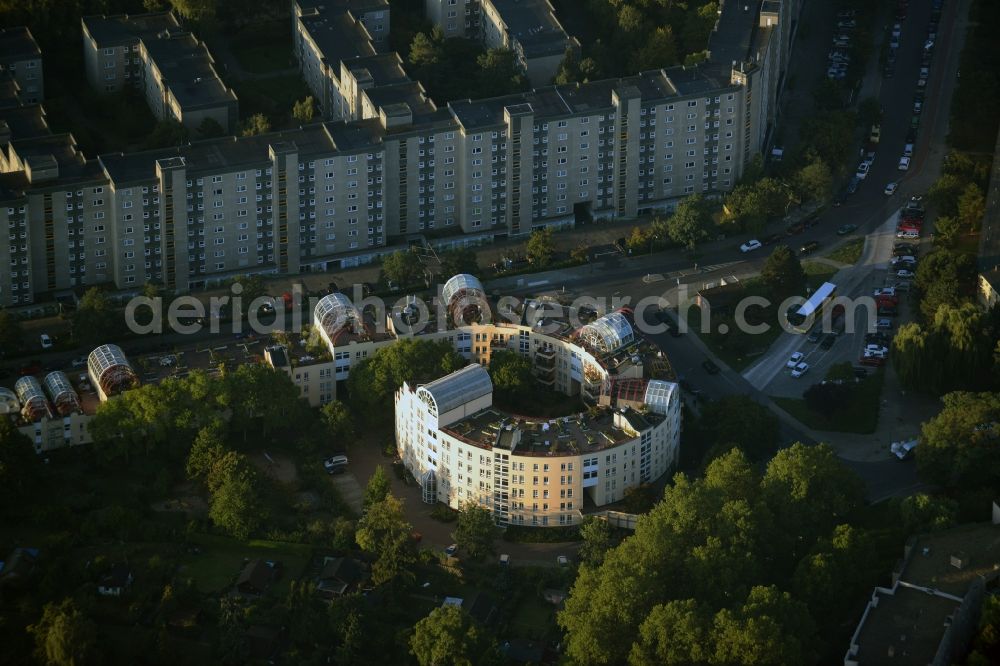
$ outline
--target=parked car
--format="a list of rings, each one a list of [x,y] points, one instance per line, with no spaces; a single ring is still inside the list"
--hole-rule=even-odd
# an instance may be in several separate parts
[[[911,158],[907,156],[904,156],[899,159],[898,170],[905,171],[909,169],[910,163]]]
[[[799,253],[803,255],[808,254],[818,249],[819,245],[818,241],[810,241],[800,246]]]
[[[851,180],[847,186],[846,191],[848,195],[854,194],[857,190],[858,186],[860,185],[861,179],[855,176]]]
[[[835,334],[831,333],[826,335],[825,335],[820,344],[820,348],[826,350],[830,349],[836,341],[837,337]]]
[[[846,235],[851,233],[856,230],[857,226],[853,224],[845,224],[838,228],[837,233],[839,235]]]
[[[893,328],[893,323],[891,319],[885,318],[881,318],[876,320],[876,329],[889,329]]]
[[[855,177],[862,180],[866,178],[868,174],[870,167],[870,163],[866,161],[862,161],[859,165],[855,173]]]
[[[43,333],[39,336],[41,348],[46,350],[51,349],[54,345],[52,338],[46,333]]]
[[[817,324],[810,332],[807,338],[807,342],[814,343],[818,343],[822,337],[823,333],[821,325]]]
[[[810,366],[805,362],[801,362],[792,369],[791,374],[792,378],[797,378],[801,377],[808,372]]]
[[[912,279],[915,275],[913,271],[909,269],[905,268],[900,269],[896,270],[896,277],[903,278]]]
[[[446,547],[444,551],[447,556],[451,557],[455,555],[458,549],[458,544],[453,543]]]
[[[893,249],[893,255],[915,255],[917,250],[918,246],[908,243],[895,243]]]
[[[762,243],[758,240],[754,239],[748,241],[740,246],[740,250],[742,253],[746,253],[760,249],[762,247]]]
[[[885,186],[884,191],[885,196],[891,196],[897,191],[898,187],[898,182],[890,182]]]
[[[712,375],[718,374],[720,372],[720,368],[710,359],[705,359],[702,364],[703,369],[709,374]]]
[[[786,368],[794,368],[805,358],[805,354],[801,352],[794,352],[786,363]]]
[[[328,473],[336,473],[335,469],[342,471],[350,463],[347,457],[343,455],[334,455],[324,460],[324,467]]]
[[[896,297],[895,287],[884,287],[875,289],[873,293],[873,298],[890,297]]]

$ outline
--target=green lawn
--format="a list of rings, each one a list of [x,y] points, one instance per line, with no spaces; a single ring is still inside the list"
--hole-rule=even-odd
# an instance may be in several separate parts
[[[857,384],[851,401],[842,412],[831,415],[816,412],[809,408],[803,398],[772,397],[776,404],[809,428],[821,431],[867,434],[874,432],[877,427],[884,373],[880,369]]]
[[[225,537],[203,534],[191,536],[190,542],[202,548],[199,554],[185,553],[180,559],[180,568],[183,576],[193,579],[198,589],[206,594],[220,592],[233,584],[243,567],[245,559],[261,558],[282,561],[284,572],[271,591],[281,597],[289,591],[291,581],[301,576],[311,554],[311,548],[306,545],[253,540],[245,543]]]
[[[710,333],[701,333],[702,312],[698,306],[692,305],[688,311],[688,334],[697,334],[711,351],[727,365],[736,371],[742,371],[761,356],[781,334],[782,330],[774,317],[763,316],[771,324],[768,331],[758,334],[743,333],[733,328],[732,317],[711,315]],[[719,324],[724,324],[730,329],[725,333],[719,332]]]
[[[855,264],[860,258],[863,251],[865,241],[864,238],[857,238],[849,241],[826,256],[832,260],[848,264]]]
[[[230,49],[242,68],[251,73],[265,73],[277,71],[294,66],[291,35],[287,21],[281,20],[245,27],[230,40]]]
[[[518,605],[509,623],[509,630],[511,635],[519,638],[538,639],[544,639],[555,626],[555,608],[535,596],[529,595]]]

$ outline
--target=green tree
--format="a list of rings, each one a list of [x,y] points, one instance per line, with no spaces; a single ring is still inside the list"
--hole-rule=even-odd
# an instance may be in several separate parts
[[[634,68],[638,71],[644,71],[672,66],[678,64],[678,50],[676,41],[671,27],[668,25],[655,28],[636,53],[634,59]]]
[[[158,121],[153,130],[149,135],[143,145],[146,150],[161,148],[179,146],[184,144],[188,141],[189,133],[186,127],[171,119]]]
[[[397,289],[412,286],[420,280],[424,272],[423,266],[418,255],[413,251],[405,251],[401,250],[384,257],[382,264],[382,272],[386,279]]]
[[[390,495],[391,487],[390,481],[382,465],[377,465],[375,471],[369,479],[366,485],[363,504],[366,508],[383,501]]]
[[[435,34],[429,35],[421,32],[416,34],[410,47],[409,58],[409,63],[417,68],[425,68],[433,66],[439,63],[443,57],[443,52],[440,39],[435,39]]]
[[[498,350],[491,355],[489,367],[489,371],[493,386],[495,400],[499,403],[509,406],[512,411],[519,411],[533,404],[535,393],[535,382],[532,363],[530,359],[510,350]]]
[[[215,17],[219,4],[219,0],[170,0],[170,3],[175,11],[183,17],[196,22],[205,22],[210,21]]]
[[[773,412],[746,395],[732,395],[715,400],[703,406],[696,427],[699,439],[708,449],[706,456],[706,464],[719,455],[737,447],[753,460],[762,459],[771,454],[778,442],[779,423]]]
[[[260,496],[260,483],[255,470],[245,458],[240,456],[239,463],[227,470],[223,479],[211,497],[209,516],[215,524],[237,539],[245,540],[259,528],[263,520],[263,507]]]
[[[417,622],[410,643],[411,652],[420,666],[472,666],[497,664],[501,662],[495,641],[468,615],[459,608],[452,606],[434,608],[428,616]]]
[[[602,563],[607,552],[614,544],[614,538],[612,529],[608,521],[588,515],[581,524],[580,533],[583,543],[580,552],[581,562],[591,566],[598,566]]]
[[[737,185],[725,199],[724,214],[726,219],[736,224],[742,229],[756,232],[762,230],[769,220],[782,217],[789,203],[789,189],[777,179],[765,177],[755,182]]]
[[[641,625],[638,638],[632,646],[628,662],[634,666],[644,666],[648,664],[682,665],[708,663],[712,655],[712,618],[710,612],[693,599],[671,601],[655,606]]]
[[[682,245],[689,250],[693,250],[698,244],[708,239],[712,223],[710,204],[701,194],[693,194],[681,201],[673,215],[667,220],[667,232],[672,242]]]
[[[920,442],[915,451],[920,475],[926,481],[946,488],[966,490],[997,486],[1000,476],[1000,425],[1000,393],[953,392],[943,396],[944,407],[938,415],[923,424]]]
[[[812,644],[815,627],[805,605],[773,586],[758,586],[753,588],[742,606],[737,610],[722,609],[714,618],[713,627],[715,635],[715,654],[711,661],[720,664],[765,665],[811,663],[815,658]]]
[[[0,509],[12,509],[21,505],[34,490],[40,470],[40,463],[30,438],[20,432],[10,418],[1,418],[0,423],[0,501]]]
[[[796,442],[790,447],[780,450],[768,464],[762,482],[762,489],[773,514],[789,538],[780,551],[795,560],[804,554],[803,549],[811,546],[819,536],[837,524],[844,522],[861,503],[864,495],[863,485],[860,479],[840,461],[828,445],[807,446]]]
[[[528,259],[534,267],[545,268],[551,264],[555,251],[553,237],[553,232],[551,228],[545,228],[532,232],[527,242],[525,251]]]
[[[970,232],[977,232],[980,228],[986,213],[986,203],[984,194],[977,184],[969,183],[962,192],[957,202],[957,215],[962,225]]]
[[[72,324],[74,340],[80,345],[91,348],[107,343],[119,337],[122,332],[124,320],[123,315],[117,310],[108,297],[107,293],[93,286],[84,293],[73,316]]]
[[[957,524],[959,507],[956,501],[946,497],[935,496],[924,493],[919,493],[903,498],[899,503],[900,518],[907,533],[912,534],[947,529]]]
[[[970,300],[977,280],[977,272],[975,260],[970,255],[947,250],[936,250],[922,259],[915,273],[914,284],[920,300],[920,311],[925,320],[932,320],[940,306],[946,304],[953,305]]]
[[[269,118],[262,113],[256,113],[251,116],[244,122],[241,134],[245,137],[260,135],[271,132],[271,123]]]
[[[312,96],[307,96],[302,100],[296,101],[293,107],[292,114],[293,118],[301,123],[308,123],[313,120],[315,112],[315,103]]]
[[[212,492],[218,487],[225,478],[231,463],[227,458],[227,454],[234,454],[227,445],[228,426],[222,419],[215,419],[199,431],[193,442],[186,464],[186,472],[189,479],[195,481],[204,482]]]
[[[465,502],[459,512],[455,531],[452,535],[460,549],[475,561],[494,552],[494,541],[497,535],[497,529],[492,514],[488,509],[472,502]]]
[[[652,234],[648,228],[636,226],[632,230],[625,243],[631,252],[639,252],[649,249],[649,244],[652,238]]]
[[[0,358],[2,358],[9,352],[19,349],[23,343],[23,332],[19,321],[7,310],[0,308]]]
[[[446,341],[415,340],[411,338],[401,340],[394,344],[377,350],[373,356],[352,367],[347,383],[353,411],[368,422],[373,423],[384,417],[385,405],[392,403],[394,393],[406,382],[430,382],[468,364],[466,360],[456,352],[454,346]]]
[[[761,271],[761,279],[767,287],[775,301],[779,302],[785,298],[803,293],[806,285],[806,275],[799,260],[788,246],[783,244],[776,247],[766,261]]]
[[[943,249],[953,249],[963,232],[961,220],[957,217],[942,215],[935,220],[935,225],[934,241],[935,247]]]
[[[524,90],[527,86],[527,81],[518,66],[514,53],[508,49],[499,48],[489,50],[478,57],[477,62],[480,69],[480,89],[492,95],[500,95],[512,93]]]
[[[299,431],[304,425],[312,423],[313,415],[305,402],[300,399],[299,389],[291,380],[287,373],[275,370],[265,365],[241,365],[235,372],[227,373],[224,379],[225,401],[232,414],[230,425],[238,433],[242,435],[242,441],[248,445],[252,436],[255,441],[269,443],[279,431],[286,437]]]
[[[353,415],[347,405],[339,401],[333,401],[323,406],[320,411],[320,417],[325,429],[326,440],[337,443],[337,448],[348,449],[355,439],[356,431]]]
[[[584,78],[580,68],[580,59],[576,49],[569,47],[566,51],[557,71],[553,82],[557,85],[565,85],[573,83],[580,83],[584,82]]]
[[[220,123],[213,118],[207,117],[198,125],[197,132],[199,138],[205,139],[222,137],[226,135],[226,130]]]
[[[412,566],[416,560],[414,545],[411,537],[412,527],[404,516],[402,502],[390,494],[383,500],[370,505],[366,513],[359,521],[356,532],[356,542],[364,551],[377,555],[372,570],[372,581],[376,585],[397,581],[408,582],[414,577]]]
[[[446,280],[453,276],[460,274],[464,274],[477,275],[479,271],[478,259],[475,250],[471,248],[457,248],[440,253],[439,257],[441,264],[440,275],[441,279]]]
[[[813,617],[833,621],[844,616],[861,596],[867,592],[873,575],[877,576],[878,572],[872,570],[873,565],[877,566],[877,553],[871,536],[864,531],[845,524],[836,526],[830,538],[822,538],[811,551],[799,563],[793,576],[793,590],[797,598],[808,604]]]
[[[258,274],[247,274],[238,276],[232,280],[234,286],[238,283],[241,291],[239,295],[242,302],[242,311],[247,312],[251,303],[258,298],[267,295],[268,287],[264,277]]]
[[[941,215],[958,217],[958,202],[964,187],[964,179],[953,173],[944,173],[933,183],[928,191],[928,199],[938,210]]]
[[[806,202],[824,202],[830,195],[833,184],[833,175],[828,165],[823,161],[816,159],[803,167],[795,174],[794,181],[799,198]]]
[[[79,610],[72,599],[68,598],[59,603],[47,603],[44,607],[41,616],[37,622],[26,629],[35,639],[35,656],[39,662],[53,666],[79,666],[91,662],[95,655],[97,639],[97,626]]]

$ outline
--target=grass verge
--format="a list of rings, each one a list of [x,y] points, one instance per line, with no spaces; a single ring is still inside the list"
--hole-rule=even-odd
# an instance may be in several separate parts
[[[822,413],[815,411],[808,406],[804,399],[771,396],[775,403],[806,426],[812,429],[821,431],[869,434],[875,431],[878,421],[884,372],[879,370],[866,379],[857,383],[849,401],[842,410],[835,413]]]
[[[847,264],[856,264],[862,255],[865,239],[863,238],[857,238],[849,241],[829,254],[827,258],[831,260]]]

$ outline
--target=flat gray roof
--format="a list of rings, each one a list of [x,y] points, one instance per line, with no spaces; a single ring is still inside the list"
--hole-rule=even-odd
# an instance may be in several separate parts
[[[13,139],[26,139],[46,135],[51,132],[45,118],[44,108],[38,104],[33,105],[12,107],[0,109],[0,126],[8,128]]]
[[[564,53],[571,42],[570,38],[559,23],[546,0],[489,0],[497,10],[512,36],[520,43],[525,55],[529,57]]]
[[[36,59],[41,57],[41,51],[28,28],[23,26],[0,29],[0,62],[9,63],[29,59]]]
[[[116,15],[100,15],[83,17],[83,23],[89,33],[97,43],[99,48],[135,43],[138,39],[157,34],[165,30],[180,30],[180,24],[170,11],[130,15],[126,14]]]
[[[313,15],[298,17],[300,22],[327,62],[338,66],[335,76],[339,77],[339,62],[376,54],[362,25],[346,12],[338,12],[327,10]]]
[[[143,39],[143,46],[158,68],[181,107],[185,109],[222,104],[236,101],[236,95],[226,87],[215,71],[212,59],[205,45],[188,33],[179,36],[163,37],[155,35]]]

